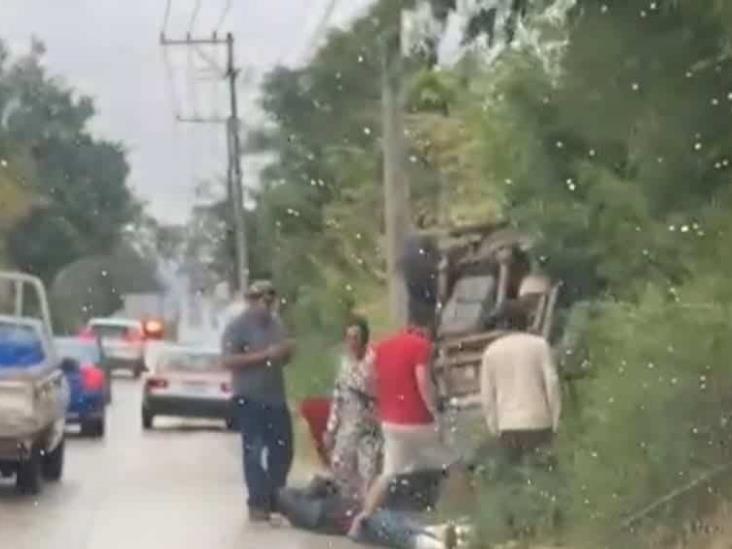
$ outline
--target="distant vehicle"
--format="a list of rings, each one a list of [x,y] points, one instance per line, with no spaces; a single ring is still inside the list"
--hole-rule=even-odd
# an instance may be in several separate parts
[[[90,341],[77,338],[56,338],[55,342],[70,389],[70,399],[66,417],[67,424],[79,424],[83,436],[103,437],[105,431],[105,412],[109,387],[108,377],[102,367],[102,355],[100,347],[96,341]]]
[[[435,312],[437,331],[433,372],[442,404],[459,408],[478,406],[480,371],[483,352],[488,345],[512,329],[509,319],[511,309],[517,307],[531,312],[528,332],[550,339],[555,308],[561,284],[540,273],[531,273],[529,256],[533,242],[525,235],[503,226],[480,225],[459,227],[437,236],[437,245],[436,286],[436,308]]]
[[[97,367],[103,371],[105,375],[105,399],[107,404],[110,404],[112,400],[112,391],[111,374],[107,359],[102,348],[100,339],[97,338],[93,339],[77,337],[56,337],[55,341],[60,358],[74,358],[82,365],[89,364]]]
[[[109,374],[116,370],[126,370],[131,372],[135,378],[139,378],[145,370],[145,349],[146,337],[143,322],[136,320],[117,318],[96,318],[90,320],[80,336],[85,339],[99,339],[108,365]]]
[[[0,306],[6,314],[0,314],[0,476],[16,476],[16,486],[21,493],[36,494],[41,490],[43,480],[58,481],[62,476],[65,451],[64,435],[66,410],[69,400],[69,389],[53,342],[49,308],[45,288],[38,278],[19,273],[0,272],[0,286],[11,291],[0,293]]]
[[[156,416],[166,416],[222,419],[230,429],[234,426],[231,388],[228,379],[228,374],[220,367],[220,353],[215,350],[170,345],[158,350],[155,361],[144,378],[141,416],[143,429],[151,429]]]

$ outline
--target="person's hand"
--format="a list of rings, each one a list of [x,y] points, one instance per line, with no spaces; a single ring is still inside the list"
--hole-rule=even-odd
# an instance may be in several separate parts
[[[335,433],[331,431],[326,431],[323,436],[323,444],[324,448],[329,455],[331,454],[335,445]]]
[[[352,523],[348,533],[348,537],[355,540],[360,537],[363,526],[364,521],[368,518],[367,514],[362,512],[355,517]]]
[[[265,352],[266,359],[270,361],[278,360],[282,354],[282,350],[280,345],[273,344],[268,347]]]
[[[285,343],[271,345],[267,350],[267,355],[270,360],[279,360],[286,357],[289,352],[289,344]]]

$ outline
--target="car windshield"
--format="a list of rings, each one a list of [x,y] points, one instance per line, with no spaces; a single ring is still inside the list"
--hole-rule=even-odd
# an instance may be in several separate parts
[[[210,353],[179,351],[170,351],[162,353],[158,360],[158,367],[160,371],[169,371],[195,373],[211,372],[220,368],[219,354],[214,353]]]
[[[97,365],[101,362],[102,358],[101,352],[97,344],[80,340],[56,340],[56,346],[59,357],[64,358],[72,358],[83,363],[91,363]]]

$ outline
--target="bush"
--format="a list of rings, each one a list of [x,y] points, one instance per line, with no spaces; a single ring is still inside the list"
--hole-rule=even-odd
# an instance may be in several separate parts
[[[558,448],[562,463],[569,473],[569,496],[566,503],[568,522],[573,528],[573,535],[604,535],[618,528],[625,519],[672,491],[688,483],[719,464],[731,460],[729,442],[731,433],[732,377],[728,372],[732,346],[729,331],[732,309],[712,301],[714,281],[699,281],[675,292],[671,300],[657,288],[649,288],[637,305],[605,302],[602,313],[587,323],[584,340],[585,352],[592,376],[579,384],[580,402],[573,417],[566,417]],[[656,527],[666,518],[673,524],[693,503],[680,497],[652,517]]]

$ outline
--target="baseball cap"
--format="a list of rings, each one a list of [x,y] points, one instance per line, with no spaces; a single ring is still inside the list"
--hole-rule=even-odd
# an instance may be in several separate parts
[[[267,295],[275,294],[276,290],[271,282],[266,280],[259,280],[252,283],[247,290],[246,295],[248,297],[257,297]]]

